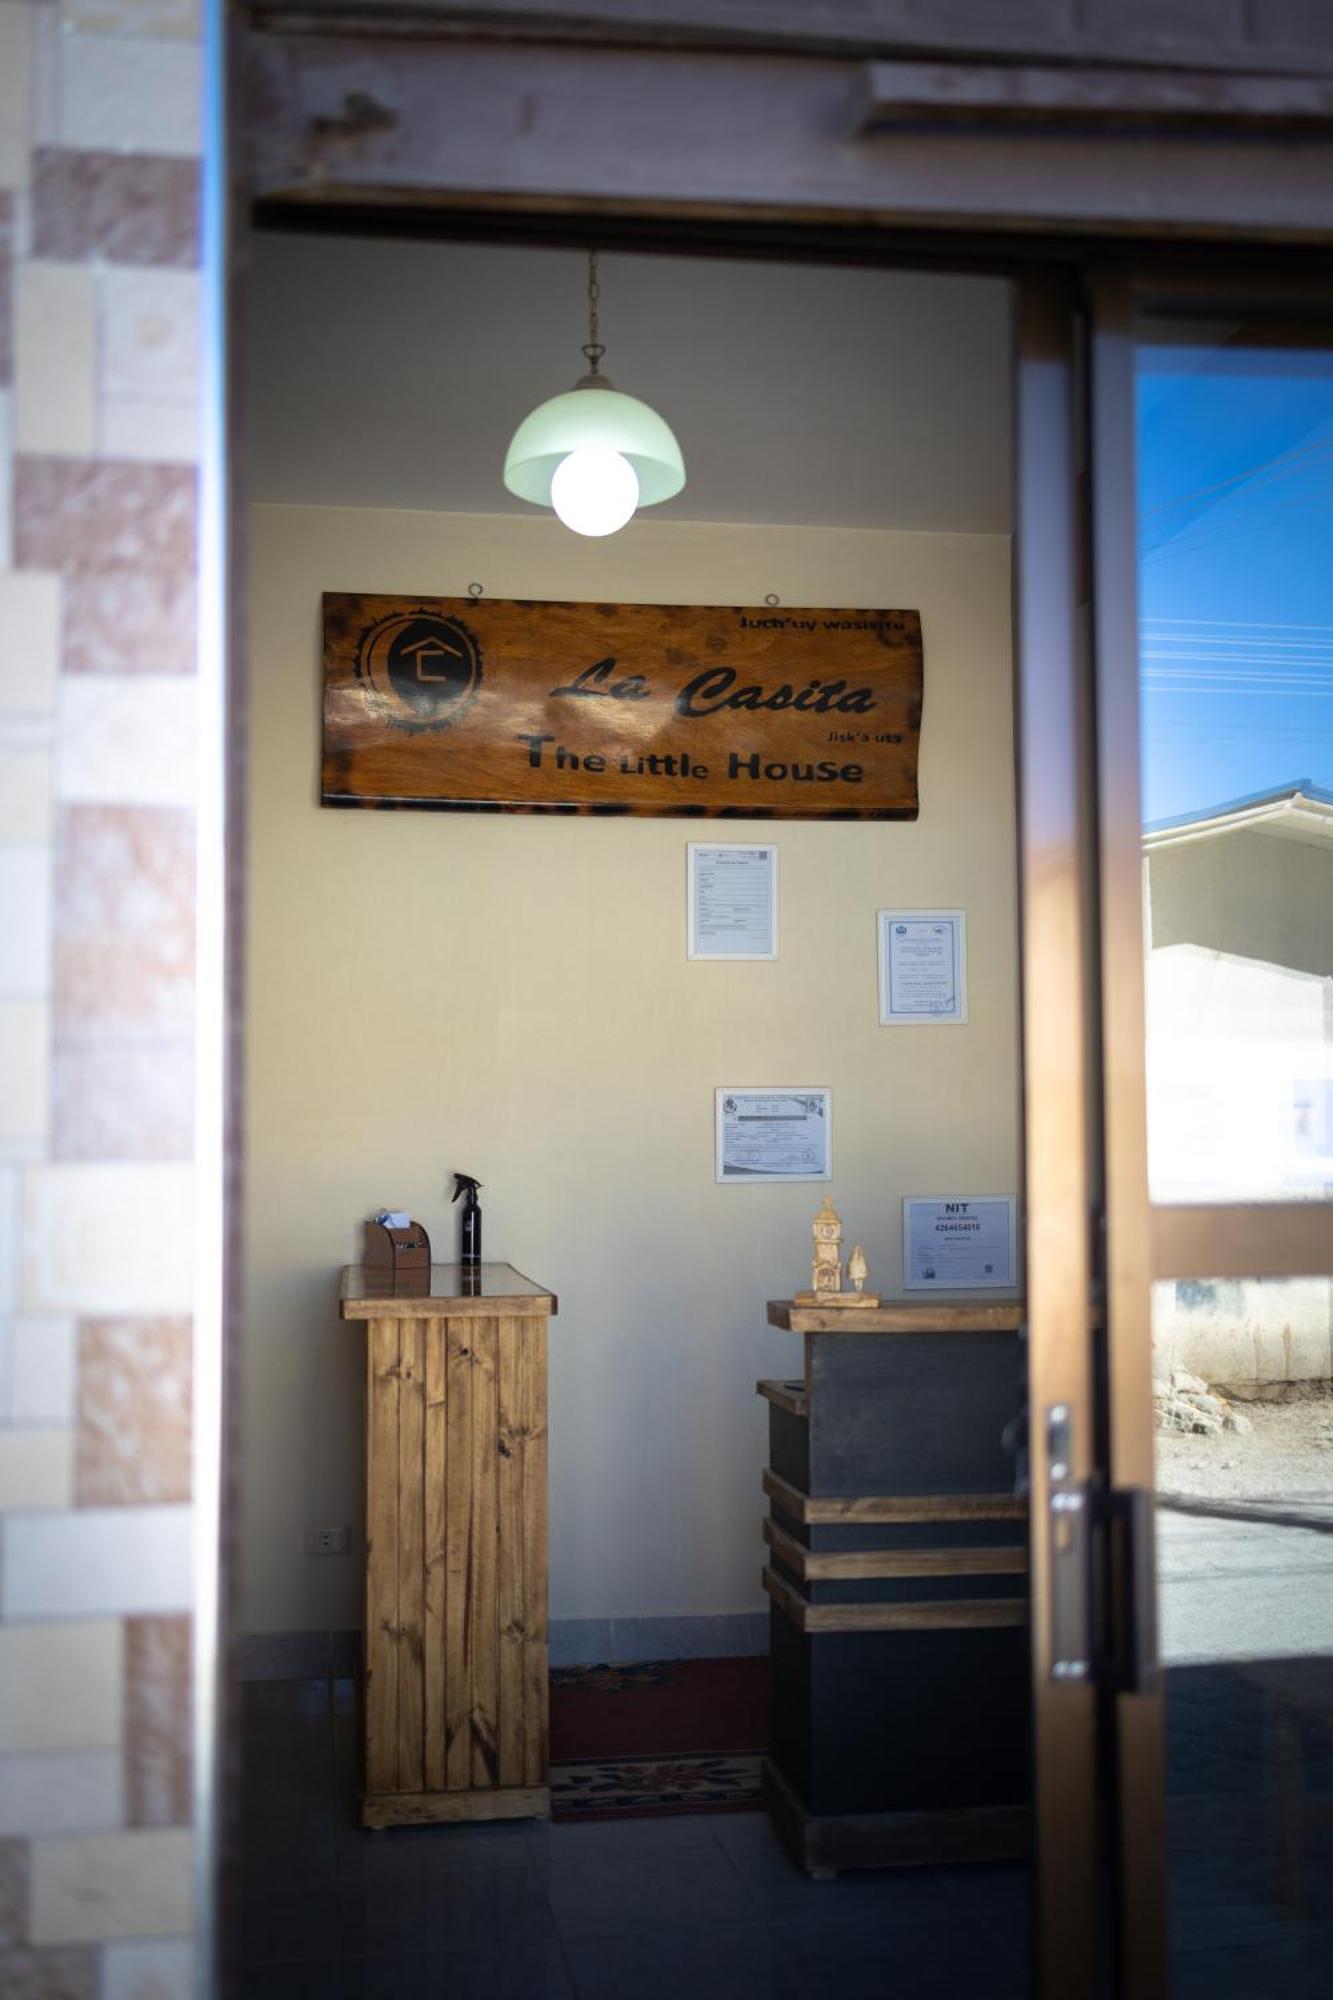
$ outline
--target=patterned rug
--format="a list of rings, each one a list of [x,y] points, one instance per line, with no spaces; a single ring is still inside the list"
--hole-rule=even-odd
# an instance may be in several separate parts
[[[705,1661],[671,1661],[556,1669],[551,1673],[552,1811],[560,1821],[760,1810],[760,1770],[767,1737],[767,1660],[746,1658]]]
[[[702,1812],[744,1812],[760,1810],[761,1754],[731,1755],[664,1755],[553,1764],[551,1768],[552,1816],[558,1820],[585,1820]]]

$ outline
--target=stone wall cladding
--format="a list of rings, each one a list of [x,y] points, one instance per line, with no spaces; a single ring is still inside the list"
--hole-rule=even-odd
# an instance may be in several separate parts
[[[0,1991],[42,2000],[126,1994],[180,2000],[191,1990],[190,1589],[188,1554],[192,1269],[179,1244],[145,1270],[145,1211],[179,1234],[192,1176],[194,728],[200,25],[197,0],[0,0],[0,894],[7,908],[0,958],[0,1039],[23,1056],[0,1072],[0,1700],[15,1722],[0,1739]]]

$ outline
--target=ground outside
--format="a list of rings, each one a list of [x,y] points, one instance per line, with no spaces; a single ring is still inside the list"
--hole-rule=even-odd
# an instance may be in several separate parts
[[[762,1656],[562,1668],[551,1672],[551,1794],[554,1819],[579,1821],[695,1813],[744,1812],[760,1810],[760,1768],[768,1734],[768,1661]]]

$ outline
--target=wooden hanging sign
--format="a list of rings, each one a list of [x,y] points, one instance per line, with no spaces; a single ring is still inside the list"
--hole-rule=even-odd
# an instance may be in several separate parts
[[[759,818],[915,818],[923,667],[919,614],[913,611],[679,606],[386,597],[330,593],[324,596],[324,713],[322,801],[327,805]]]

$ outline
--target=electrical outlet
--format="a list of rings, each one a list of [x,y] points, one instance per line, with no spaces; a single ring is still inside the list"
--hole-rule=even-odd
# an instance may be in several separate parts
[[[350,1550],[350,1529],[346,1525],[325,1528],[307,1527],[304,1531],[304,1553],[313,1556],[346,1556]]]

